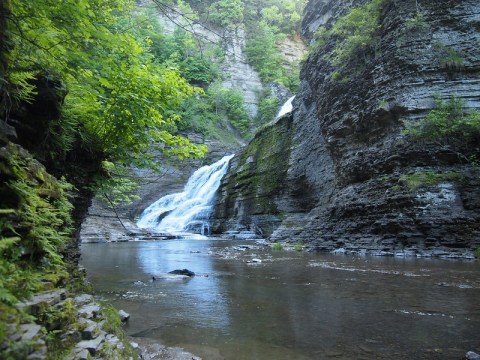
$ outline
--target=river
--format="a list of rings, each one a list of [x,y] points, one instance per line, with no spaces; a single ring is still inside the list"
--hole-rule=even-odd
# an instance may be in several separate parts
[[[132,315],[126,330],[129,335],[154,339],[170,346],[179,346],[208,360],[333,359],[461,359],[469,349],[480,353],[480,263],[472,261],[453,261],[430,259],[381,257],[362,257],[309,253],[290,250],[275,251],[253,241],[209,240],[180,240],[95,244],[82,244],[82,263],[97,294]],[[197,274],[191,279],[174,279],[162,276],[165,272],[185,268]]]

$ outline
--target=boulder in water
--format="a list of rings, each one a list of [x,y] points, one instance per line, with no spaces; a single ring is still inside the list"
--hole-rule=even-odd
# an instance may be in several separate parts
[[[470,360],[480,360],[480,355],[472,351],[470,351],[466,353],[465,359]]]
[[[178,275],[182,275],[186,276],[191,277],[195,276],[195,273],[187,269],[175,269],[177,270],[170,271],[169,274]]]
[[[118,315],[119,315],[122,322],[123,323],[128,321],[130,317],[130,314],[129,314],[123,310],[122,309],[118,311]]]

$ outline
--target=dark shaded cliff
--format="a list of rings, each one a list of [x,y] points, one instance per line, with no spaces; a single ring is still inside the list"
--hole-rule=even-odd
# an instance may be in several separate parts
[[[294,102],[290,131],[280,143],[282,158],[288,167],[278,181],[280,191],[270,194],[264,209],[279,208],[282,221],[274,221],[266,227],[256,220],[268,218],[271,212],[250,211],[250,203],[259,196],[253,176],[250,184],[244,179],[242,188],[251,190],[239,193],[235,187],[244,167],[263,168],[267,158],[275,157],[275,153],[254,158],[242,154],[233,161],[231,173],[224,181],[217,206],[218,226],[259,228],[272,239],[308,243],[319,250],[383,252],[408,251],[412,254],[438,255],[455,254],[466,255],[480,245],[480,194],[478,170],[467,159],[478,153],[478,144],[465,143],[463,149],[432,141],[414,141],[404,133],[405,126],[422,121],[435,106],[434,97],[463,99],[465,109],[480,109],[480,5],[475,0],[453,1],[418,1],[400,1],[386,0],[382,4],[373,46],[336,66],[327,59],[335,50],[335,39],[314,50],[303,66],[299,92]],[[329,28],[353,6],[364,4],[369,1],[340,1],[312,0],[306,7],[302,33],[310,40],[320,25]],[[262,143],[271,144],[273,140],[265,130],[257,135],[245,153]],[[412,185],[412,179],[426,176],[436,179]]]

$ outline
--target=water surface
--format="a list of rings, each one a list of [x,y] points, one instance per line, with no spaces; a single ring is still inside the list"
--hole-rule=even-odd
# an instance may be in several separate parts
[[[252,241],[179,240],[82,245],[82,262],[97,293],[132,315],[126,332],[132,336],[152,338],[171,346],[179,346],[206,359],[250,360],[299,359],[461,359],[469,349],[480,352],[480,269],[479,263],[428,259],[360,257],[304,253],[293,251],[273,251]],[[159,279],[152,281],[152,276],[159,278],[169,270],[188,268],[198,275],[188,280]]]

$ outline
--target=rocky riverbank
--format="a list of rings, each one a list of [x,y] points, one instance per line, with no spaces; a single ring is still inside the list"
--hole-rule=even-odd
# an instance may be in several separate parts
[[[103,301],[95,299],[92,294],[71,292],[65,288],[58,288],[51,290],[37,293],[26,301],[16,304],[17,309],[24,315],[18,322],[9,325],[6,341],[0,345],[0,352],[3,359],[27,359],[31,360],[62,359],[82,360],[119,359],[167,360],[202,360],[180,348],[171,348],[147,339],[136,339],[125,336],[123,326],[128,323],[130,315],[124,311],[115,309]]]

